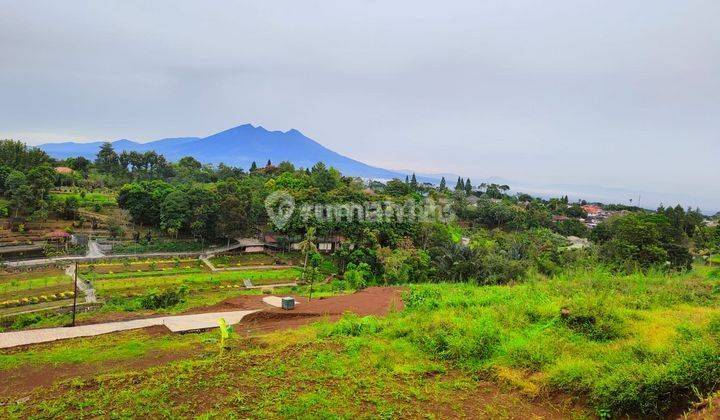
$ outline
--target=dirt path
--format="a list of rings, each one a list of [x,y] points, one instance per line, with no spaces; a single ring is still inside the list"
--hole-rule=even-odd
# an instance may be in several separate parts
[[[352,312],[361,316],[372,315],[382,316],[393,310],[399,310],[403,309],[402,294],[403,289],[398,287],[372,287],[356,293],[319,299],[295,298],[299,305],[293,310],[286,310],[270,307],[262,301],[263,296],[239,296],[207,308],[198,308],[199,311],[249,310],[256,309],[264,309],[263,311],[252,314],[244,318],[242,323],[237,326],[236,330],[251,334],[301,326],[323,319],[334,320],[339,318],[346,312]]]

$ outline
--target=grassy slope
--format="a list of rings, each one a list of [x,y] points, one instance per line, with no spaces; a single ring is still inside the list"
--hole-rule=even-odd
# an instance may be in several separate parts
[[[617,413],[656,416],[693,399],[693,386],[703,393],[720,384],[720,286],[709,270],[703,268],[677,277],[658,274],[617,277],[600,270],[508,286],[480,287],[469,285],[412,285],[406,298],[407,309],[382,319],[347,317],[335,324],[322,323],[295,331],[273,333],[257,339],[236,339],[232,350],[220,354],[211,334],[166,337],[163,345],[143,340],[143,355],[191,341],[188,348],[201,351],[185,359],[153,368],[64,382],[51,392],[34,395],[32,402],[0,406],[0,417],[34,415],[187,415],[301,417],[306,415],[352,417],[385,416],[423,416],[427,410],[439,417],[459,415],[484,416],[515,415],[538,408],[522,406],[532,397],[542,400],[557,392],[582,399],[598,414]],[[106,337],[53,344],[29,357],[16,353],[0,357],[0,374],[9,357],[27,367],[64,361],[42,352],[76,353],[71,349],[105,342]],[[480,400],[486,379],[507,387],[503,399]],[[93,362],[120,357],[109,351],[96,351]],[[131,335],[111,345],[132,347],[139,338]]]

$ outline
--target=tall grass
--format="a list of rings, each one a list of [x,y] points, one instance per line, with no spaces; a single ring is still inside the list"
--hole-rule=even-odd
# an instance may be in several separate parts
[[[565,273],[550,279],[535,277],[524,283],[508,286],[478,286],[463,284],[411,285],[404,299],[406,309],[381,320],[347,317],[330,330],[321,329],[321,335],[376,336],[407,342],[438,359],[447,361],[469,371],[512,385],[531,395],[559,392],[569,393],[585,399],[601,413],[626,414],[640,416],[661,416],[679,404],[688,404],[696,391],[709,391],[720,385],[720,317],[718,283],[705,269],[676,275],[659,272],[618,276],[603,268]]]

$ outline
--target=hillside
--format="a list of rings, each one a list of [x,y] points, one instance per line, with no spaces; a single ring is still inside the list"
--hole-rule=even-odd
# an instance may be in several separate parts
[[[262,127],[245,124],[203,138],[193,137],[167,138],[146,143],[140,143],[125,139],[112,142],[114,149],[119,152],[126,151],[137,151],[141,152],[153,150],[171,160],[176,161],[185,156],[192,156],[204,163],[225,164],[248,168],[254,160],[259,164],[264,164],[268,159],[274,162],[290,161],[297,166],[310,167],[319,161],[336,168],[346,175],[383,179],[404,178],[405,174],[368,165],[335,152],[325,147],[294,129],[287,131],[269,131]],[[103,141],[88,143],[67,142],[63,143],[49,143],[38,146],[55,158],[61,159],[77,156],[82,156],[93,160]],[[420,181],[438,181],[432,177],[421,178]]]

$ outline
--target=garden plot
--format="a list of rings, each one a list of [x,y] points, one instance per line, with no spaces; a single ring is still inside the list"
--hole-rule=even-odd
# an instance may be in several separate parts
[[[301,273],[299,269],[294,268],[271,270],[246,270],[239,272],[209,272],[203,267],[188,266],[179,268],[168,268],[142,271],[125,271],[104,273],[81,271],[83,277],[93,282],[99,298],[117,296],[135,296],[143,294],[152,289],[167,289],[185,286],[192,292],[201,292],[231,288],[244,288],[244,283],[247,279],[255,285],[265,285],[289,283],[295,282],[299,278]]]
[[[243,267],[276,266],[285,266],[296,265],[300,259],[300,255],[295,253],[277,254],[272,255],[263,253],[257,254],[220,255],[210,258],[210,262],[218,269],[228,268]]]
[[[11,272],[0,272],[0,315],[7,315],[29,311],[41,307],[56,306],[60,303],[49,306],[49,302],[59,302],[65,300],[72,299],[74,287],[72,279],[60,269],[47,269],[35,271],[15,273]]]

